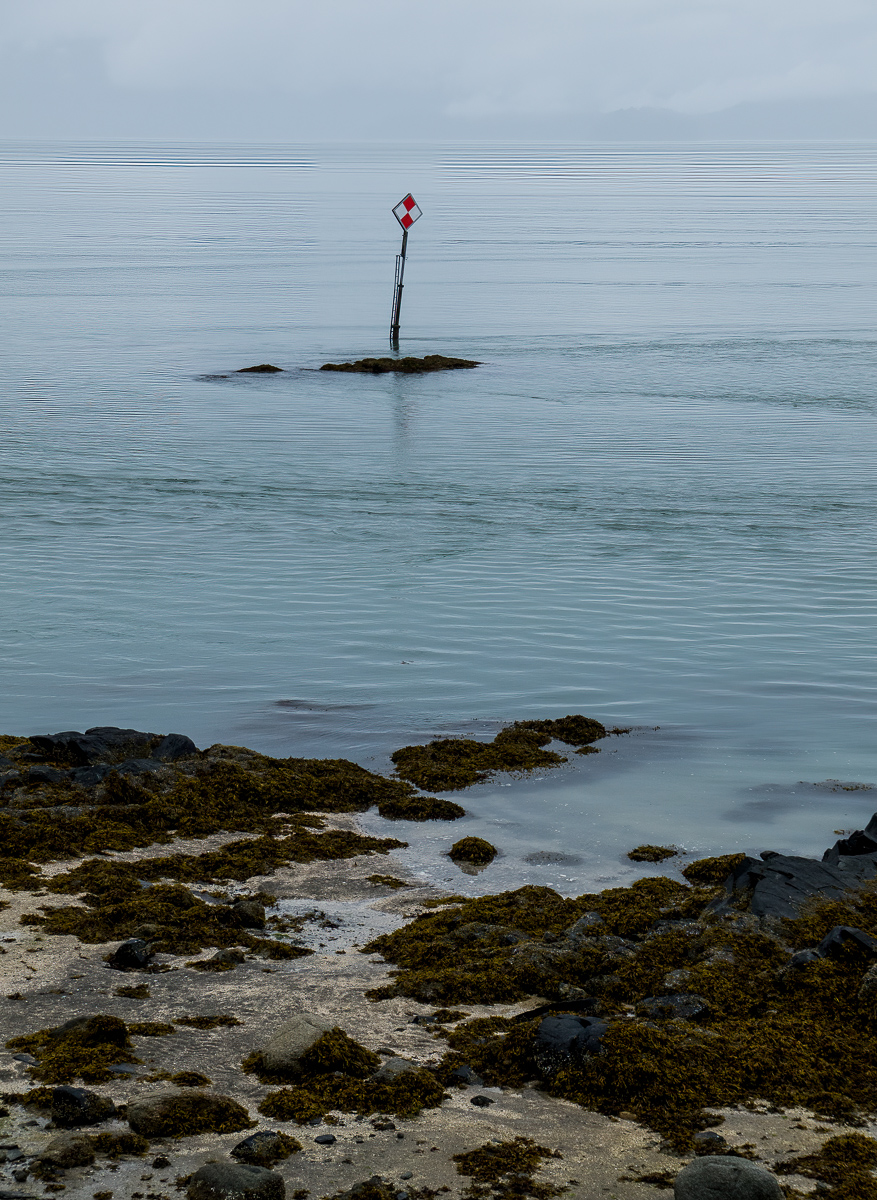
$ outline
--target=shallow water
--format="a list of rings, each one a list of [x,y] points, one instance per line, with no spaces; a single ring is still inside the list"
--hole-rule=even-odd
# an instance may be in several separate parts
[[[229,740],[280,754],[343,754],[381,766],[390,748],[437,733],[493,731],[504,720],[579,711],[641,731],[544,779],[474,788],[463,799],[474,815],[450,828],[412,829],[411,866],[431,877],[460,878],[456,867],[434,865],[443,838],[483,831],[506,856],[464,888],[524,878],[574,889],[629,876],[624,850],[639,841],[674,841],[702,852],[770,848],[816,853],[877,808],[867,792],[796,787],[829,779],[875,783],[875,367],[877,146],[249,147],[0,145],[5,232],[0,248],[5,355],[0,368],[3,521],[2,728],[25,733],[109,723],[190,733],[200,744]],[[403,353],[439,352],[482,360],[478,371],[395,378],[314,374],[321,361],[385,352],[397,229],[388,208],[411,189],[426,213],[412,232],[403,317]],[[282,375],[201,379],[267,360],[285,368]],[[568,850],[580,864],[523,863],[538,850]]]

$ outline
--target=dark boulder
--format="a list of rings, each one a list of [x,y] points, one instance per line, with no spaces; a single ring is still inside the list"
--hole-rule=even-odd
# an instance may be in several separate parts
[[[152,758],[165,762],[174,762],[181,759],[193,757],[200,753],[197,747],[191,739],[182,734],[167,734],[152,751]]]
[[[875,813],[864,830],[857,830],[848,837],[837,841],[834,846],[825,852],[821,861],[836,865],[842,857],[855,857],[877,853],[877,813]]]
[[[77,1167],[89,1165],[95,1161],[95,1149],[91,1138],[85,1134],[74,1132],[67,1132],[51,1140],[39,1154],[40,1162],[64,1168]]]
[[[840,857],[837,863],[823,862],[801,857],[781,855],[773,852],[763,852],[760,861],[747,856],[733,870],[726,883],[726,895],[710,903],[708,910],[720,915],[737,911],[742,907],[757,917],[794,918],[798,916],[800,907],[814,896],[838,899],[849,889],[877,876],[877,859],[866,855]]]
[[[53,1089],[51,1103],[51,1116],[56,1125],[69,1128],[95,1125],[115,1115],[115,1106],[112,1101],[84,1088],[69,1086],[58,1086]]]
[[[248,899],[237,900],[230,908],[237,920],[237,924],[243,928],[264,929],[266,921],[265,907],[256,900]]]
[[[81,766],[70,771],[69,776],[71,781],[81,787],[92,787],[102,782],[112,770],[110,766],[103,764],[95,764],[88,766]]]
[[[238,369],[235,373],[281,373],[283,369],[268,363],[263,363],[247,368]]]
[[[153,957],[153,953],[148,943],[141,938],[131,938],[121,944],[107,961],[111,968],[119,970],[143,970],[149,966]]]
[[[743,1158],[732,1156],[709,1156],[696,1159],[681,1169],[674,1182],[674,1200],[783,1200],[783,1194],[777,1179],[762,1166]]]
[[[143,1096],[128,1104],[127,1116],[130,1127],[136,1133],[148,1138],[191,1135],[208,1132],[227,1133],[253,1127],[246,1109],[226,1095],[188,1090],[184,1091],[158,1092]]]
[[[301,1145],[296,1140],[281,1132],[264,1130],[258,1132],[243,1140],[230,1150],[231,1156],[251,1165],[262,1166],[269,1166],[278,1161],[287,1158],[293,1153],[301,1149]]]
[[[636,1006],[636,1015],[652,1019],[681,1019],[696,1020],[706,1016],[709,1010],[708,1002],[702,997],[694,993],[674,993],[667,995],[648,997],[640,1001]]]
[[[208,1163],[195,1172],[188,1185],[187,1196],[190,1200],[285,1200],[285,1185],[281,1176],[275,1172],[260,1166],[245,1164],[219,1163]]]
[[[837,926],[832,929],[819,944],[816,948],[816,953],[823,957],[836,958],[850,953],[872,959],[877,957],[877,941],[862,930],[853,927],[843,926]]]
[[[536,1065],[543,1077],[550,1077],[563,1067],[580,1065],[587,1057],[601,1053],[602,1038],[608,1029],[608,1023],[598,1018],[565,1014],[543,1018],[538,1028],[533,1045],[533,1052]]]
[[[58,770],[47,766],[34,766],[29,769],[27,780],[30,784],[41,783],[54,784],[60,782],[69,776],[70,772]]]

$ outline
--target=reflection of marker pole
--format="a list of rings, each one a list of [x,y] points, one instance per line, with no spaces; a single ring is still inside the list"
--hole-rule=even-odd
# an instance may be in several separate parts
[[[410,193],[392,210],[403,229],[401,251],[396,257],[393,304],[390,331],[391,348],[398,350],[400,317],[408,234],[409,229],[422,214],[412,195]]]

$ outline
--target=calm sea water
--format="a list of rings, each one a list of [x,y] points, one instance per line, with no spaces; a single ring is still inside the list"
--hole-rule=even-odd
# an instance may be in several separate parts
[[[693,853],[767,848],[816,852],[877,809],[877,792],[838,789],[824,780],[877,783],[875,412],[877,405],[877,145],[265,147],[5,144],[0,147],[2,522],[2,729],[24,733],[114,723],[292,754],[343,754],[380,767],[396,745],[444,732],[491,733],[502,720],[579,711],[637,730],[556,774],[474,789],[463,798],[472,815],[452,828],[412,829],[412,867],[479,890],[525,878],[571,889],[631,876],[624,851],[639,841],[675,841]],[[444,353],[481,359],[479,370],[424,377],[363,377],[313,373],[323,361],[385,352],[398,229],[389,208],[410,189],[426,214],[412,232],[403,317],[403,354]],[[475,881],[442,866],[436,851],[462,831],[488,835],[505,856]],[[266,360],[285,368],[282,375],[203,379]],[[578,862],[526,864],[526,854],[565,852]]]

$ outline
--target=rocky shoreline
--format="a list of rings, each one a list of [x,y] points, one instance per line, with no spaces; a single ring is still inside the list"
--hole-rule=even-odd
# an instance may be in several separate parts
[[[362,835],[355,814],[376,805],[386,819],[454,820],[464,808],[417,789],[461,790],[496,770],[525,770],[562,763],[564,745],[589,753],[611,732],[585,717],[509,725],[490,743],[453,738],[395,752],[396,778],[383,778],[344,760],[273,759],[236,746],[198,750],[187,737],[111,728],[0,740],[0,970],[3,974],[0,1139],[0,1198],[66,1193],[113,1200],[354,1195],[361,1200],[431,1200],[439,1194],[466,1198],[647,1197],[675,1184],[677,1195],[757,1196],[809,1194],[868,1199],[875,1191],[877,1083],[877,819],[815,860],[765,853],[760,860],[731,855],[687,864],[681,881],[652,875],[626,887],[568,899],[539,886],[468,900],[416,885],[392,854],[404,841]],[[489,863],[493,846],[463,838],[459,854]],[[665,848],[640,846],[641,860],[659,861]]]

